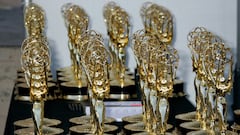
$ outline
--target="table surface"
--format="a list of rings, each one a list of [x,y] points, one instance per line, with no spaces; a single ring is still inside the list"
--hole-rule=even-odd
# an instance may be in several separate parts
[[[64,134],[66,134],[69,132],[69,128],[71,125],[71,123],[69,123],[69,119],[71,118],[80,116],[85,115],[84,106],[85,106],[85,102],[75,101],[70,101],[59,99],[55,99],[57,100],[50,100],[45,102],[45,110],[44,114],[46,118],[58,119],[62,122],[58,127],[63,129],[64,130]],[[29,118],[31,118],[31,112],[32,106],[31,102],[26,101],[22,101],[16,100],[14,99],[15,95],[15,94],[12,94],[12,98],[11,101],[8,115],[4,134],[7,135],[13,135],[14,133],[14,128],[13,123],[18,120]],[[179,97],[169,98],[170,108],[169,117],[168,122],[169,120],[169,124],[175,125],[175,115],[188,112],[193,111],[195,110],[194,106],[189,102],[185,96],[181,96],[183,97]],[[78,109],[72,109],[72,105],[78,106]],[[118,126],[122,124],[118,122],[119,123],[116,123]],[[13,93],[14,93],[15,89],[14,88]]]

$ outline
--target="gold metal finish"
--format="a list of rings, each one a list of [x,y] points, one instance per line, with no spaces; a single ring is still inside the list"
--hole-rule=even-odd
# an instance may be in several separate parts
[[[214,107],[215,117],[215,121],[219,121],[214,123],[214,129],[219,131],[222,134],[226,134],[227,128],[227,117],[226,119],[227,113],[227,103],[225,97],[225,95],[231,91],[233,83],[232,71],[233,67],[233,58],[231,50],[228,46],[221,42],[216,42],[212,44],[206,49],[204,56],[206,56],[205,57],[203,65],[204,65],[205,70],[208,75],[209,79],[210,82],[211,80],[212,87],[216,90],[215,109]]]
[[[192,55],[192,62],[193,70],[196,74],[195,81],[194,79],[196,94],[196,103],[197,107],[196,112],[196,119],[200,122],[200,126],[202,130],[206,130],[210,135],[220,134],[224,135],[227,134],[227,123],[226,119],[227,111],[225,95],[231,91],[232,87],[232,69],[233,61],[231,49],[224,44],[222,39],[210,32],[206,28],[200,27],[196,27],[193,31],[189,33],[188,38],[189,43],[188,46],[190,48]]]
[[[109,2],[104,6],[104,10],[103,13],[105,24],[106,22],[108,37],[109,35],[109,48],[111,53],[113,57],[113,69],[112,67],[113,72],[117,78],[114,78],[119,81],[119,85],[122,87],[126,86],[125,85],[125,73],[126,69],[125,65],[126,57],[126,52],[125,50],[129,40],[129,26],[130,28],[129,16],[126,11],[119,6],[114,2]]]
[[[98,40],[89,40],[86,42],[89,46],[82,46],[83,48],[87,47],[85,51],[83,52],[82,50],[82,54],[81,61],[88,79],[88,87],[90,99],[90,104],[91,108],[90,111],[92,118],[92,133],[96,134],[101,135],[104,133],[104,126],[105,112],[105,108],[103,100],[104,98],[109,97],[110,88],[109,71],[111,69],[112,65],[112,58],[110,53],[104,46],[103,42]],[[97,37],[93,39],[98,39],[98,37]]]
[[[81,55],[79,55],[79,49],[81,44],[80,44],[77,42],[79,37],[80,37],[87,31],[89,22],[89,18],[87,14],[84,9],[83,9],[79,6],[71,3],[67,3],[62,6],[62,14],[65,21],[66,28],[68,29],[68,40],[69,38],[68,47],[70,52],[70,56],[72,63],[72,71],[74,74],[74,78],[78,83],[80,86],[83,80],[82,76],[84,76],[81,66]]]
[[[169,112],[169,108],[168,97],[172,97],[173,87],[174,82],[176,75],[176,71],[178,64],[179,58],[176,49],[161,42],[155,34],[147,32],[144,30],[140,30],[133,34],[133,46],[132,48],[138,65],[138,69],[140,76],[140,83],[142,95],[143,103],[143,120],[145,124],[145,131],[154,134],[162,134],[166,133],[167,129],[167,123]]]
[[[192,62],[193,70],[196,74],[194,81],[195,90],[196,96],[196,119],[201,122],[201,127],[204,129],[208,128],[206,127],[207,117],[206,119],[208,109],[206,105],[207,98],[206,94],[207,94],[206,88],[207,90],[206,76],[206,72],[204,71],[203,64],[203,59],[204,55],[203,55],[207,47],[210,45],[211,41],[212,33],[208,32],[205,28],[201,27],[196,27],[193,31],[189,33],[188,38],[189,43],[188,46],[190,48],[192,55]],[[212,108],[208,108],[211,109],[212,111]]]
[[[24,15],[25,19],[24,18],[25,23],[25,27],[28,33],[27,38],[23,41],[21,49],[22,54],[21,58],[21,62],[23,70],[25,74],[25,78],[28,85],[30,89],[30,99],[33,103],[33,109],[32,107],[34,126],[35,124],[35,134],[42,135],[43,133],[42,129],[43,125],[44,111],[44,100],[46,100],[46,98],[48,90],[48,74],[50,71],[50,51],[49,49],[47,40],[43,33],[44,27],[44,12],[41,7],[35,4],[29,4],[25,9]]]
[[[172,16],[169,10],[162,6],[158,5],[154,3],[149,2],[145,2],[141,8],[140,10],[140,14],[144,25],[144,29],[145,29],[147,33],[151,33],[156,36],[157,36],[160,41],[161,42],[165,44],[169,45],[172,43],[173,37],[173,21]]]
[[[25,7],[24,14],[24,16],[25,28],[27,32],[27,36],[32,36],[36,37],[44,35],[45,23],[45,17],[44,10],[39,5],[32,3],[29,4],[29,5]]]

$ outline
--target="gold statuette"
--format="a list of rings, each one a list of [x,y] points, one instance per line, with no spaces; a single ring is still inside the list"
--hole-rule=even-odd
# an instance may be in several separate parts
[[[24,71],[26,81],[30,89],[30,99],[33,103],[33,109],[32,107],[35,134],[42,135],[43,133],[42,129],[43,125],[44,111],[44,101],[46,98],[48,91],[48,74],[50,70],[50,51],[48,45],[47,39],[44,35],[44,27],[45,23],[44,12],[42,8],[36,4],[32,3],[25,7],[24,17],[25,26],[27,33],[27,38],[23,42],[21,48],[21,54],[22,52],[21,61],[22,67]]]
[[[173,37],[173,21],[172,16],[169,10],[162,6],[149,2],[145,2],[141,8],[140,13],[144,26],[145,29],[147,33],[151,33],[157,36],[160,41],[165,44],[169,45],[172,43]]]
[[[48,81],[48,75],[47,75],[50,70],[50,52],[49,52],[47,44],[44,42],[39,41],[33,38],[29,38],[31,39],[27,39],[27,42],[24,42],[24,48],[22,48],[22,57],[21,61],[23,69],[24,69],[26,80],[30,88],[30,98],[33,103],[33,110],[32,108],[33,114],[33,118],[35,125],[36,133],[41,135],[42,133],[42,129],[44,113],[44,100],[46,100],[46,98],[48,90],[47,79]]]
[[[81,68],[81,57],[79,54],[79,49],[81,45],[78,41],[78,38],[82,38],[80,37],[87,31],[89,22],[89,18],[87,14],[84,9],[83,9],[79,6],[71,3],[67,3],[62,6],[62,13],[65,23],[66,27],[68,31],[68,47],[70,52],[70,56],[72,63],[72,67],[74,75],[75,75],[74,78],[78,84],[80,89],[82,86],[83,81],[82,78],[83,72]]]
[[[39,5],[32,3],[29,4],[29,5],[25,7],[24,14],[24,16],[25,28],[27,32],[27,36],[32,36],[36,37],[44,35],[45,23],[45,16],[44,11]]]
[[[89,95],[91,98],[91,110],[93,126],[91,130],[94,134],[102,135],[104,132],[105,107],[104,104],[103,99],[109,96],[110,88],[109,71],[111,67],[112,59],[110,54],[104,46],[103,43],[98,40],[93,40],[88,42],[88,44],[93,44],[88,46],[85,51],[84,55],[82,56],[82,60],[83,66],[87,76],[89,85]]]
[[[232,74],[233,58],[232,54],[231,49],[227,47],[224,43],[219,42],[215,42],[217,43],[214,43],[208,47],[205,53],[205,57],[204,66],[206,71],[207,71],[209,79],[212,81],[213,86],[216,90],[216,100],[214,105],[215,107],[214,111],[215,113],[214,131],[222,134],[226,134],[227,130],[227,118],[226,120],[227,112],[227,103],[225,97],[225,95],[231,91],[233,83]]]
[[[129,16],[125,10],[124,10],[114,2],[109,2],[109,3],[105,5],[103,14],[105,22],[107,27],[107,31],[109,38],[109,45],[110,51],[113,57],[113,65],[114,67],[112,72],[115,74],[116,74],[117,78],[116,79],[118,80],[121,87],[122,88],[124,87],[125,79],[124,81],[126,67],[125,66],[126,57],[126,53],[125,49],[128,44],[129,38],[129,29],[130,25],[129,20]]]

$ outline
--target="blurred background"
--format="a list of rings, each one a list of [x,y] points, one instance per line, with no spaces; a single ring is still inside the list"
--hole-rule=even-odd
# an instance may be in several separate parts
[[[0,0],[0,87],[1,85],[0,94],[0,109],[1,107],[0,116],[0,134],[2,135],[4,132],[5,125],[7,117],[10,101],[11,96],[14,85],[14,83],[16,76],[16,70],[19,69],[20,65],[20,46],[25,36],[24,28],[23,23],[23,10],[22,1],[20,0]]]

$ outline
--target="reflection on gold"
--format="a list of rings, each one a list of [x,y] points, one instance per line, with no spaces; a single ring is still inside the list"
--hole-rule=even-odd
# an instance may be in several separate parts
[[[25,8],[24,16],[25,26],[28,36],[22,43],[21,52],[22,53],[21,60],[22,67],[24,71],[26,81],[30,89],[30,98],[33,103],[33,109],[32,107],[34,125],[36,134],[40,134],[39,135],[43,134],[42,125],[43,127],[44,109],[44,100],[46,100],[46,98],[48,91],[48,74],[50,71],[50,51],[49,49],[47,40],[43,33],[45,21],[43,9],[39,6],[35,4],[31,3],[26,7]]]
[[[133,47],[132,47],[137,63],[138,70],[140,75],[140,83],[142,95],[143,103],[143,119],[145,126],[145,131],[155,134],[165,134],[167,130],[167,123],[169,112],[169,108],[168,97],[172,96],[174,80],[176,76],[176,71],[178,64],[179,57],[177,51],[171,46],[169,46],[161,42],[154,34],[146,32],[144,30],[140,30],[133,34]]]
[[[172,43],[173,35],[173,18],[169,10],[166,8],[160,5],[150,2],[145,2],[141,8],[140,10],[140,14],[144,25],[144,28],[147,33],[151,33],[157,36],[160,41],[165,44],[170,44]]]
[[[88,30],[89,18],[87,14],[84,9],[83,9],[79,6],[72,3],[67,3],[62,6],[62,13],[65,23],[66,27],[68,30],[68,38],[69,42],[68,43],[68,47],[70,52],[70,56],[72,64],[72,69],[75,76],[74,77],[79,86],[77,87],[81,88],[82,86],[82,80],[83,82],[82,76],[84,75],[81,66],[81,55],[79,55],[79,49],[81,44],[78,41],[79,38]]]
[[[130,28],[129,16],[126,11],[119,6],[114,2],[109,2],[104,6],[103,17],[104,15],[104,20],[106,24],[107,28],[107,32],[109,37],[109,48],[111,53],[113,57],[113,72],[117,78],[116,78],[119,82],[120,86],[123,88],[125,85],[125,79],[124,81],[126,66],[125,68],[126,58],[126,53],[125,49],[128,44],[129,40],[129,26]]]
[[[227,112],[225,95],[231,91],[232,85],[232,68],[233,62],[231,49],[224,44],[222,39],[210,32],[204,27],[196,27],[193,31],[189,33],[188,38],[189,43],[188,46],[190,48],[192,55],[192,60],[193,70],[196,74],[195,80],[196,100],[197,109],[196,110],[196,119],[200,122],[200,126],[203,130],[207,130],[211,134],[216,134],[220,132],[223,134],[227,134],[227,125],[226,116]]]

